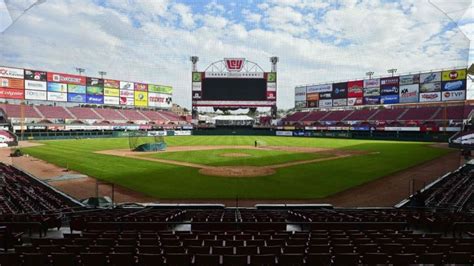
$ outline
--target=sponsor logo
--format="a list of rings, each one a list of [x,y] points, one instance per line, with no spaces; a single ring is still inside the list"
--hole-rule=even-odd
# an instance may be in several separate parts
[[[447,82],[445,83],[443,89],[446,90],[450,91],[454,90],[458,90],[462,88],[464,84],[462,80],[457,80],[459,81]],[[456,71],[455,73],[457,73]]]
[[[53,101],[57,101],[66,102],[67,100],[67,93],[55,92],[48,92],[47,97],[49,98],[47,99]]]
[[[388,95],[382,96],[380,101],[382,105],[383,104],[392,104],[397,103],[399,102],[399,98],[398,94],[396,95]]]
[[[465,98],[465,91],[463,90],[459,91],[447,91],[442,93],[443,102],[444,101],[459,100],[464,100]]]
[[[225,65],[228,71],[231,72],[239,72],[242,70],[244,63],[245,59],[243,58],[225,58],[224,61],[225,61]]]
[[[87,103],[92,103],[101,104],[105,101],[104,100],[103,96],[91,95],[87,95],[87,100],[86,98]]]
[[[380,80],[380,85],[398,85],[399,81],[398,77],[394,78],[385,78]]]
[[[0,67],[0,77],[15,78],[19,79],[23,79],[24,77],[24,70],[22,69],[10,68],[4,67]]]
[[[276,92],[267,92],[267,100],[276,100]]]
[[[399,81],[399,85],[407,85],[417,83],[421,82],[420,81],[420,75],[418,74],[414,74],[416,75],[412,75],[400,76]]]
[[[192,77],[192,81],[195,82],[201,82],[201,78],[202,76],[201,72],[193,72]]]
[[[380,103],[380,97],[364,97],[364,103],[367,104],[371,105],[375,105]]]
[[[140,91],[148,91],[148,89],[147,84],[137,83],[135,83],[135,90]]]
[[[379,87],[380,85],[380,79],[371,79],[367,80],[364,80],[364,86],[365,88],[374,87]]]
[[[442,79],[443,81],[458,80],[465,80],[467,72],[466,69],[460,69],[456,70],[442,71]]]
[[[15,99],[24,99],[24,90],[10,89],[4,88],[0,88],[0,98]]]
[[[421,98],[426,99],[434,99],[438,98],[438,95],[436,94],[423,94],[422,93]]]
[[[46,81],[47,77],[45,76],[47,75],[46,72],[42,71],[30,70],[25,70],[25,79],[31,80],[42,81]]]
[[[436,74],[434,73],[432,73],[426,77],[423,81],[422,83],[428,83],[434,81],[436,77]]]
[[[332,90],[332,84],[322,84],[324,85],[320,85],[308,86],[307,88],[307,92],[310,93],[316,93],[327,92],[331,92]]]
[[[57,74],[53,74],[53,81],[58,82],[76,83],[81,83],[81,78],[79,78],[68,76],[62,76]]]
[[[198,100],[201,99],[201,93],[199,92],[193,92],[192,95],[192,99]],[[150,96],[150,100],[151,102],[151,98]],[[156,98],[158,98],[157,96]]]
[[[396,86],[388,85],[390,86],[385,86],[381,88],[381,94],[398,94],[399,92],[399,88]]]
[[[68,102],[74,102],[85,103],[86,101],[86,96],[84,94],[80,94],[70,93],[68,95]]]
[[[436,92],[432,93],[420,93],[420,102],[428,102],[439,101],[441,97],[441,93],[439,92]]]
[[[45,90],[47,89],[47,85],[46,82],[30,80],[25,80],[25,89],[38,90],[46,91]]]
[[[348,98],[348,104],[349,106],[358,105],[362,105],[363,103],[363,98],[359,97],[361,98],[358,97],[356,98]]]
[[[420,90],[422,92],[433,92],[440,91],[441,89],[441,82],[432,82],[430,83],[425,83],[421,85]]]
[[[457,79],[458,78],[458,74],[457,71],[453,71],[449,73],[449,78],[452,79]]]
[[[46,92],[44,91],[29,90],[25,90],[25,99],[36,100],[46,100]]]
[[[120,82],[116,80],[111,80],[105,79],[104,82],[104,87],[116,88],[120,88]]]
[[[332,94],[330,93],[320,93],[319,95],[320,99],[330,99],[332,98]]]
[[[380,95],[380,88],[376,87],[372,87],[374,88],[364,88],[364,96],[376,96]]]

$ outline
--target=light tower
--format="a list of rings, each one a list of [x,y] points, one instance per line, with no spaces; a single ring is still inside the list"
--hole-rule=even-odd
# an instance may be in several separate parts
[[[103,71],[98,71],[98,74],[101,76],[102,80],[104,76],[107,75],[107,72]]]
[[[373,77],[371,76],[375,73],[373,71],[369,71],[367,72],[366,73],[366,74],[369,78],[370,79]]]
[[[199,61],[199,57],[197,56],[192,56],[191,55],[190,60],[192,63],[192,70],[193,72],[197,72],[197,62]]]
[[[271,66],[271,72],[276,72],[277,70],[277,64],[279,61],[279,57],[275,56],[271,57],[270,56],[270,61],[272,65]]]
[[[79,73],[77,74],[82,75],[82,72],[83,74],[86,70],[86,69],[78,67],[75,68],[75,70]]]
[[[392,78],[394,75],[397,71],[397,69],[393,68],[392,69],[388,69],[387,72],[392,74]]]

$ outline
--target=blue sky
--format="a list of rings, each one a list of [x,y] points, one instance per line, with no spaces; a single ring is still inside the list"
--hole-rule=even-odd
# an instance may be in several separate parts
[[[283,108],[293,108],[293,89],[295,85],[362,78],[367,71],[374,71],[378,75],[384,75],[389,68],[397,68],[399,73],[406,73],[468,65],[474,55],[470,40],[474,35],[474,11],[471,0],[446,1],[402,0],[398,1],[364,0],[323,1],[307,0],[180,1],[154,0],[44,0],[37,4],[36,0],[0,0],[0,65],[14,66],[72,73],[77,66],[85,68],[88,75],[95,75],[100,70],[105,70],[110,78],[172,85],[175,89],[174,102],[189,108],[191,101],[191,66],[188,60],[190,55],[200,56],[199,69],[203,70],[212,62],[228,57],[244,57],[259,64],[266,70],[270,69],[269,56],[280,56],[278,83],[278,107]]]

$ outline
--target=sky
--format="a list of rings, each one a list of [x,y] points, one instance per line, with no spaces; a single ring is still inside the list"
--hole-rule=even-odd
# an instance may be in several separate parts
[[[474,48],[471,41],[474,37],[474,8],[472,0],[348,0],[334,1],[298,0],[238,0],[234,1],[198,0],[178,1],[156,0],[0,0],[0,65],[69,73],[74,73],[76,67],[85,68],[87,76],[98,76],[97,71],[106,71],[108,78],[170,85],[174,87],[173,101],[185,107],[191,107],[191,70],[190,55],[199,56],[198,69],[202,71],[211,63],[227,57],[243,57],[258,64],[266,71],[270,71],[270,56],[279,56],[277,102],[278,108],[288,109],[294,107],[294,87],[298,85],[364,78],[366,71],[375,71],[375,76],[387,74],[386,69],[396,68],[398,73],[416,72],[460,66],[466,66],[474,62]],[[474,98],[473,87],[467,96]]]

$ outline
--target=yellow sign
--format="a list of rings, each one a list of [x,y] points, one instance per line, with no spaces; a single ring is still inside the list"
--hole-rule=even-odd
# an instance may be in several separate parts
[[[119,97],[120,95],[119,89],[105,87],[104,90],[104,96],[106,96]]]
[[[135,106],[148,106],[148,92],[139,91],[135,91],[134,94]]]
[[[466,69],[460,69],[456,70],[442,71],[442,81],[461,80],[462,80],[466,79]]]

